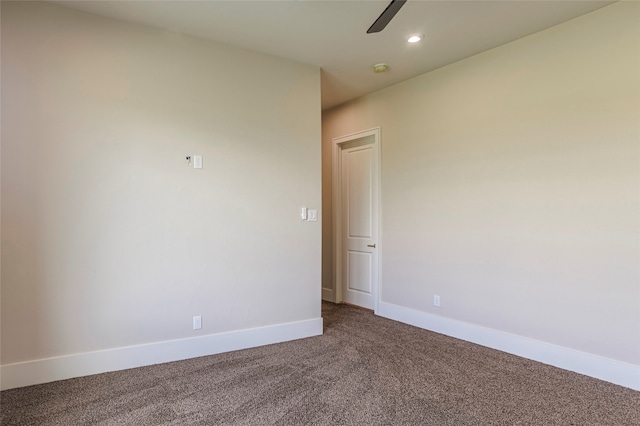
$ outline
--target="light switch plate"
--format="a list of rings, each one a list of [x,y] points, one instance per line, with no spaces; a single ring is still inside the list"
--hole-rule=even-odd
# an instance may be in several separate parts
[[[194,169],[202,169],[203,167],[203,163],[202,156],[200,155],[194,155],[193,160]]]
[[[318,219],[317,214],[317,210],[310,210],[312,209],[308,210],[308,221],[317,221]]]
[[[301,220],[307,220],[308,216],[308,212],[306,207],[302,207],[301,210]]]

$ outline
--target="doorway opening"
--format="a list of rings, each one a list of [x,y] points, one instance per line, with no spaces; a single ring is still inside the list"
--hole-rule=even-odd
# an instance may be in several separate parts
[[[334,302],[345,303],[377,311],[379,296],[379,253],[380,247],[379,222],[379,209],[380,201],[379,190],[380,128],[365,131],[333,139],[332,165],[333,179],[333,228],[334,252]]]

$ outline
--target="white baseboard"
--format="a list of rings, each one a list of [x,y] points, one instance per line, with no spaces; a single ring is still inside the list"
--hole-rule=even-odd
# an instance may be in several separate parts
[[[2,390],[95,374],[181,360],[271,344],[320,335],[323,331],[323,322],[322,318],[308,320],[190,338],[139,345],[37,360],[0,366],[0,389]]]
[[[322,289],[322,300],[323,300],[335,303],[336,302],[335,297],[335,293],[333,289],[323,288]]]
[[[412,309],[380,301],[376,313],[377,315],[470,342],[578,373],[640,391],[640,366],[627,363],[524,337]]]

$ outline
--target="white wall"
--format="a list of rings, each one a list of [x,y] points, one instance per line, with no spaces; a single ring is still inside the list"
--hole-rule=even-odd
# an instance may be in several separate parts
[[[39,361],[145,344],[301,322],[310,325],[296,337],[321,333],[320,303],[321,251],[321,222],[304,223],[299,220],[299,207],[321,208],[320,75],[317,68],[157,30],[106,19],[48,4],[2,2],[2,342],[3,388],[29,383],[19,377],[8,383],[12,365],[34,366]],[[187,165],[186,155],[202,154],[205,168],[197,171]],[[192,331],[193,315],[202,315],[203,330]],[[28,379],[35,382],[64,377],[55,375]]]
[[[348,103],[323,114],[324,217],[331,217],[331,146],[333,138],[379,126],[382,136],[382,181],[381,300],[390,309],[399,308],[430,320],[444,319],[524,338],[623,363],[638,372],[640,356],[640,3],[619,3]],[[331,289],[332,253],[324,259],[323,287]],[[322,236],[326,251],[332,247],[330,228]],[[441,308],[432,303],[434,293],[441,296]]]

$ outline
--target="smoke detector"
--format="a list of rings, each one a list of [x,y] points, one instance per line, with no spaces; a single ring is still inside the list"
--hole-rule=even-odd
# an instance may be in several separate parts
[[[389,65],[384,63],[378,63],[380,64],[373,65],[373,69],[374,73],[382,73],[386,72],[389,68]]]

